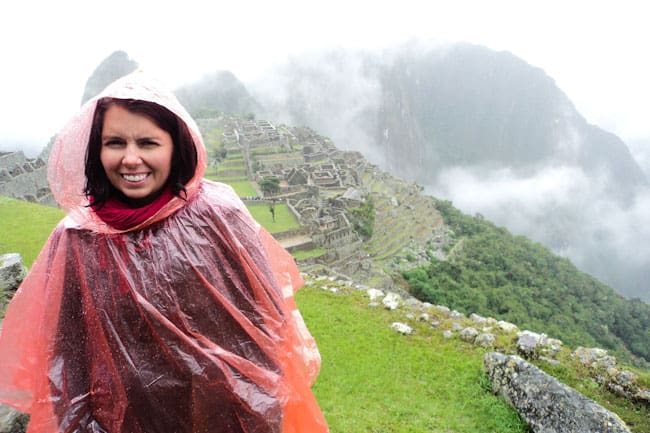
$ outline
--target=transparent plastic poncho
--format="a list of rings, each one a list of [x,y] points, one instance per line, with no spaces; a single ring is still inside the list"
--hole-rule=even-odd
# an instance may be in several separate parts
[[[68,215],[54,230],[8,308],[0,336],[0,401],[31,415],[28,433],[88,432],[139,433],[257,432],[312,433],[328,432],[327,425],[310,389],[320,369],[320,355],[293,301],[294,291],[304,283],[291,256],[255,221],[229,186],[204,180],[206,152],[197,125],[166,88],[139,71],[117,81],[83,107],[57,137],[49,158],[49,180],[53,194]],[[148,100],[167,107],[188,125],[199,153],[197,171],[187,185],[188,201],[174,198],[155,215],[129,231],[119,231],[104,223],[85,205],[83,167],[89,132],[97,100],[104,96]]]

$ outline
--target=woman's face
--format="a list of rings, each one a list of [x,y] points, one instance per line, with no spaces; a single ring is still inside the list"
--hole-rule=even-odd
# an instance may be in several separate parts
[[[149,117],[139,114],[133,113],[118,105],[111,105],[105,112],[102,131],[100,159],[107,176],[111,184],[129,199],[144,203],[155,198],[157,194],[165,185],[170,174],[173,150],[173,142],[169,133],[157,126]]]

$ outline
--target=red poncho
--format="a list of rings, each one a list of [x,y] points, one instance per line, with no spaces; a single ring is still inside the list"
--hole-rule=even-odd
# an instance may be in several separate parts
[[[205,153],[198,128],[176,101],[138,73],[119,81],[100,95],[150,100],[166,106],[187,123],[199,151],[199,169],[187,186],[188,201],[173,198],[154,215],[129,231],[116,230],[101,221],[82,197],[83,181],[78,172],[81,157],[81,176],[88,130],[96,99],[86,104],[79,115],[60,133],[50,156],[50,179],[53,192],[69,215],[56,228],[8,308],[0,337],[0,400],[31,415],[28,433],[89,432],[128,433],[253,433],[323,433],[329,431],[310,389],[321,365],[318,350],[293,302],[293,292],[303,283],[291,256],[257,223],[228,186],[203,180]]]

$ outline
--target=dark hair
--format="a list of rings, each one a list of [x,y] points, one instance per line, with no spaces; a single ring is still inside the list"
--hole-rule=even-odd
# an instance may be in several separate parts
[[[167,183],[171,188],[173,194],[184,199],[186,195],[185,185],[194,175],[197,164],[197,151],[190,132],[185,123],[167,108],[153,102],[131,99],[102,98],[97,103],[92,123],[86,156],[85,170],[86,182],[84,193],[88,196],[92,196],[92,204],[96,206],[102,206],[110,196],[118,192],[110,182],[106,174],[100,159],[102,144],[102,132],[105,113],[111,105],[117,105],[133,113],[140,114],[148,117],[160,128],[170,134],[173,142],[173,148],[171,168]]]

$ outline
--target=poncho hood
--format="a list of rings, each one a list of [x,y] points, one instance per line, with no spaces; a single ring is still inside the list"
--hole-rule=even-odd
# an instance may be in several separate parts
[[[85,161],[93,118],[98,100],[105,97],[124,99],[136,99],[155,103],[168,109],[186,124],[192,136],[197,152],[197,165],[194,177],[185,185],[189,199],[195,194],[205,173],[207,158],[205,147],[200,131],[195,121],[163,82],[146,74],[142,71],[137,71],[115,81],[98,95],[85,103],[77,114],[71,118],[56,137],[48,159],[48,181],[52,192],[58,203],[76,224],[94,231],[108,233],[120,231],[103,222],[88,207],[88,199],[84,193],[86,178],[84,173]],[[163,219],[183,206],[185,201],[175,198],[149,220],[128,230],[136,230]]]

